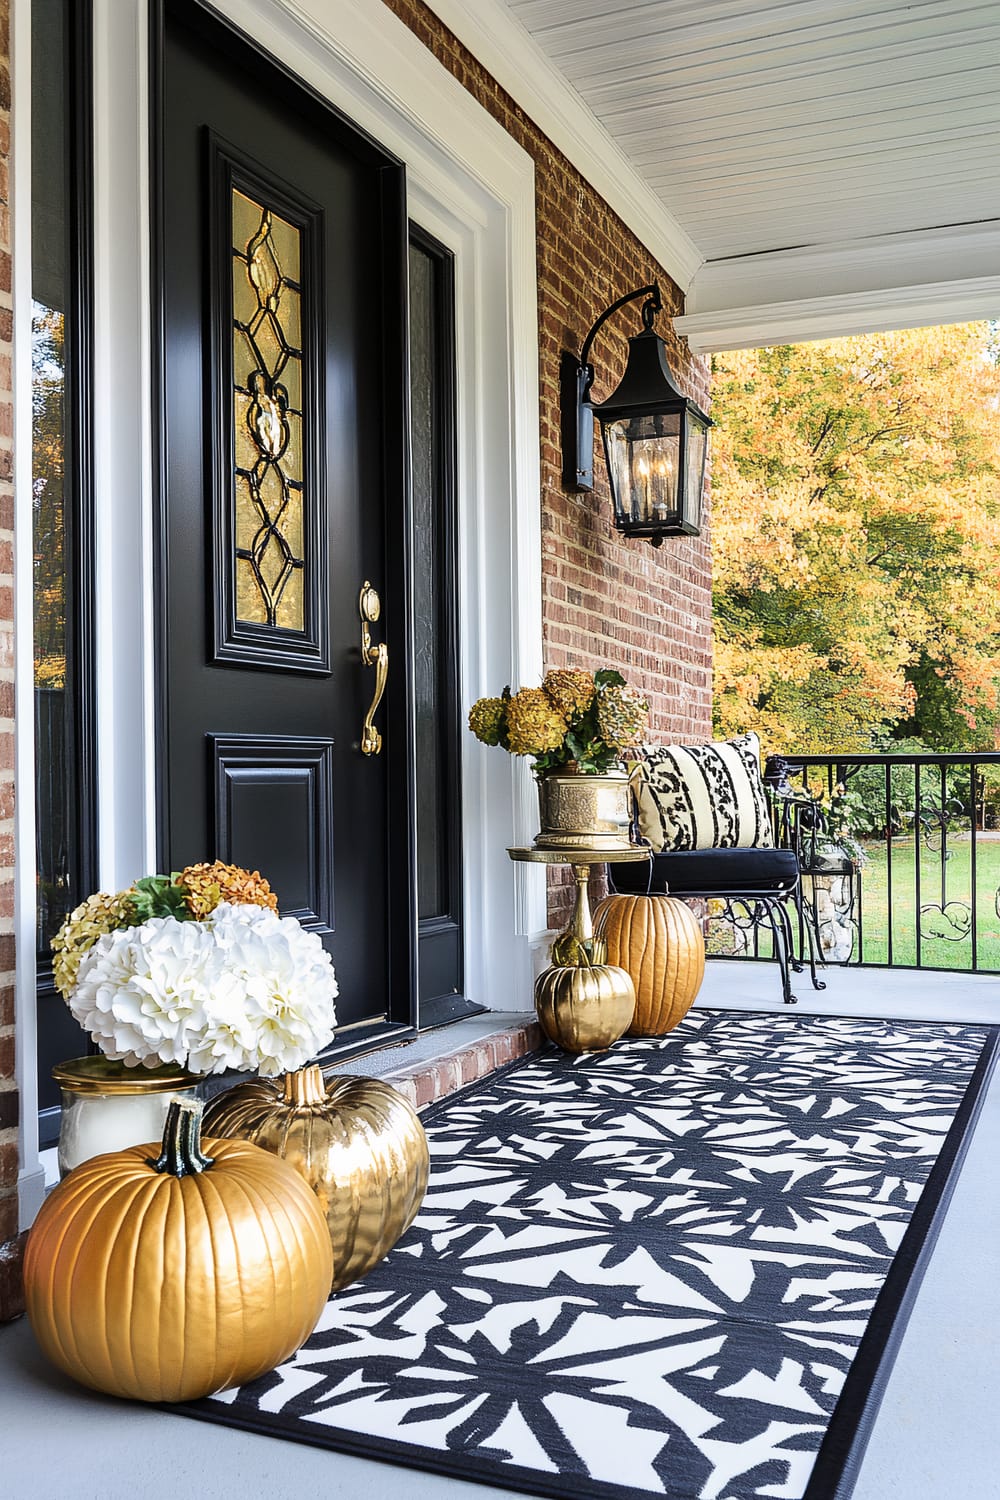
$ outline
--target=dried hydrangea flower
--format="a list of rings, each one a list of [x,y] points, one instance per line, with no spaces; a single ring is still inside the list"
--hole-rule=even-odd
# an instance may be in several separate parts
[[[565,718],[558,711],[542,688],[522,688],[506,703],[507,736],[511,752],[515,754],[539,756],[562,747],[568,726]]]
[[[648,704],[639,693],[629,687],[612,685],[604,688],[599,697],[597,711],[597,722],[602,739],[613,749],[620,750],[636,745],[643,739],[648,729]]]
[[[591,708],[595,692],[594,676],[586,671],[554,669],[548,672],[543,681],[543,689],[557,710],[569,721]]]
[[[495,746],[499,745],[505,705],[501,698],[480,698],[469,710],[468,725],[477,738],[486,745]]]
[[[64,999],[68,999],[75,985],[80,964],[83,958],[99,937],[131,924],[134,913],[126,891],[111,895],[102,891],[88,897],[66,917],[52,941],[54,982]]]
[[[195,918],[204,918],[223,902],[239,905],[251,905],[278,911],[277,898],[266,879],[257,871],[251,871],[219,861],[210,863],[202,862],[185,868],[177,877],[177,884],[184,888],[188,907]]]

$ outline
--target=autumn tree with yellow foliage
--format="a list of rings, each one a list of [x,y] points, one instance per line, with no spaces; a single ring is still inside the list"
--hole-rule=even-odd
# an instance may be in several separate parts
[[[936,750],[993,749],[1000,718],[1000,372],[989,324],[982,322],[716,355],[714,364],[713,515],[716,727],[724,736],[756,728],[769,751],[863,751],[902,737]]]

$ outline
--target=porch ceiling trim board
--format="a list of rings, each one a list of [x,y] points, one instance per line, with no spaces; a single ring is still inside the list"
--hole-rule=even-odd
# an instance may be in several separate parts
[[[992,277],[1000,264],[1000,222],[993,221],[868,239],[843,240],[834,245],[811,245],[765,254],[706,262],[697,274],[686,301],[687,315],[770,304],[775,302],[883,290],[893,290]]]
[[[961,281],[819,297],[685,315],[675,319],[675,330],[687,339],[692,351],[699,353],[804,342],[909,327],[924,327],[995,317],[1000,309],[1000,275]]]
[[[705,258],[689,235],[639,172],[563,73],[553,64],[534,38],[501,0],[428,0],[429,7],[492,75],[621,218],[685,292]]]

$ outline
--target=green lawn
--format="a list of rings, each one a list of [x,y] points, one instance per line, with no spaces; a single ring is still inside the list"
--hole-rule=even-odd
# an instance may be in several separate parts
[[[909,965],[917,963],[917,914],[915,854],[912,838],[893,842],[891,864],[891,911],[889,896],[889,867],[885,843],[866,846],[869,858],[861,874],[863,944],[860,956],[866,963],[883,964],[890,962],[889,937],[891,929],[893,965]],[[960,932],[967,921],[972,899],[971,861],[972,843],[969,833],[949,835],[943,877],[940,853],[921,847],[919,863],[920,907],[945,903],[945,914],[924,911],[919,959],[923,966],[961,970],[973,969],[972,933],[952,941],[943,934]],[[976,932],[977,968],[1000,971],[1000,925],[995,906],[1000,879],[1000,839],[978,836],[976,843]]]
[[[885,843],[866,844],[868,859],[861,873],[862,945],[856,945],[852,961],[878,965],[890,964],[889,934],[892,929],[891,965],[912,966],[917,964],[917,909],[915,855],[912,837],[893,842],[891,865],[891,912],[889,896],[888,855]],[[919,863],[920,907],[945,904],[946,914],[924,911],[920,944],[920,966],[971,972],[973,968],[972,934],[966,928],[971,900],[971,835],[957,832],[947,838],[943,894],[941,854],[921,846]],[[976,969],[1000,973],[1000,921],[996,909],[997,892],[1000,887],[1000,838],[976,836]],[[709,926],[708,952],[722,955],[733,952],[731,935],[722,921],[713,921]],[[759,954],[770,956],[771,940],[765,928],[758,932]],[[953,940],[943,935],[949,931],[957,934]]]

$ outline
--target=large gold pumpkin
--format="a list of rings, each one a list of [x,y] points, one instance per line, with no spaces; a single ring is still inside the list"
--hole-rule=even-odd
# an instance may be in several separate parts
[[[212,1102],[206,1113],[206,1131],[216,1135],[242,1137],[281,1157],[296,1169],[317,1193],[328,1225],[334,1260],[332,1290],[336,1290],[362,1277],[387,1253],[415,1218],[427,1186],[429,1158],[426,1136],[415,1110],[397,1090],[376,1079],[336,1075],[325,1085],[319,1066],[313,1065],[277,1080],[256,1079],[237,1086]]]
[[[199,1139],[200,1104],[186,1101],[171,1104],[159,1159],[156,1146],[144,1145],[92,1158],[72,1171],[46,1199],[28,1238],[24,1269],[27,1313],[42,1349],[57,1366],[83,1384],[114,1395],[154,1402],[191,1400],[256,1379],[292,1355],[311,1333],[328,1296],[332,1259],[326,1227],[314,1195],[291,1168],[247,1142],[211,1141],[204,1156]]]
[[[631,979],[623,968],[607,965],[549,967],[539,975],[535,987],[535,1004],[539,1021],[545,1034],[565,1051],[576,1054],[606,1050],[623,1035],[632,1017],[635,1003],[635,995]]]
[[[661,1036],[675,1027],[691,1007],[703,980],[705,965],[704,940],[697,919],[682,900],[662,895],[611,895],[601,902],[594,915],[595,932],[606,940],[609,963],[621,965],[631,976],[636,990],[636,1005],[629,1035]]]

